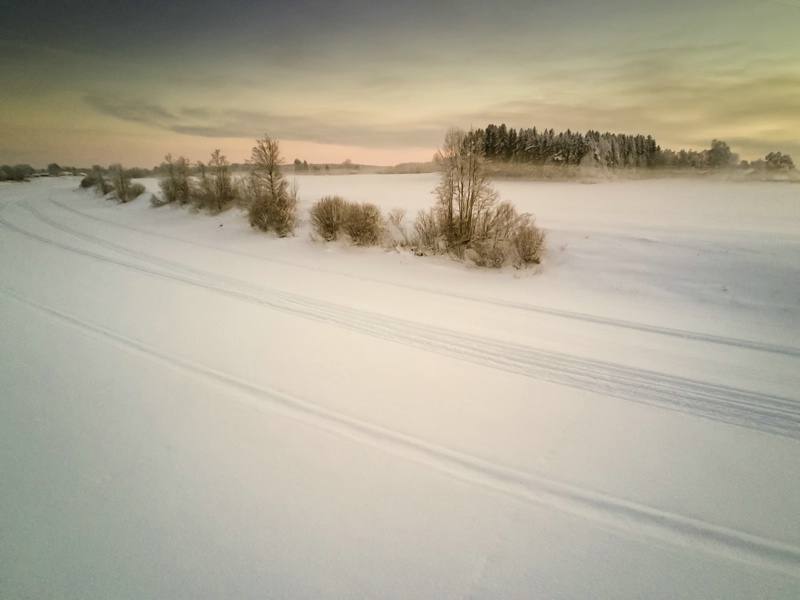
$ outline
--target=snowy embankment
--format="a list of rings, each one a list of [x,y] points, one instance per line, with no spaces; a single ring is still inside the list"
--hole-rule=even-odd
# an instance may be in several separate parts
[[[306,223],[294,238],[280,240],[254,232],[235,210],[213,218],[170,206],[152,210],[144,200],[120,206],[76,190],[76,179],[0,186],[0,325],[0,598],[699,598],[797,598],[800,593],[800,273],[800,191],[793,185],[655,181],[591,185],[499,182],[500,196],[535,214],[549,233],[549,256],[537,271],[484,271],[435,257],[312,243]],[[298,177],[302,213],[319,197],[332,194],[409,210],[409,219],[432,203],[435,175]]]

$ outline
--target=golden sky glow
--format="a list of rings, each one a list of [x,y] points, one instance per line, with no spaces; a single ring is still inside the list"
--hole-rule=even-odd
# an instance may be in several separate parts
[[[204,160],[217,147],[237,163],[247,158],[254,139],[266,133],[281,140],[283,155],[290,160],[384,164],[429,160],[449,126],[482,127],[491,122],[512,126],[650,134],[664,148],[707,148],[713,138],[723,139],[744,158],[757,158],[777,149],[800,158],[800,6],[768,1],[563,0],[559,2],[417,0],[389,5],[365,0],[274,2],[198,2],[169,7],[154,1],[108,3],[96,1],[53,2],[12,2],[16,22],[0,40],[0,163],[123,164],[143,166],[157,165],[166,153]]]

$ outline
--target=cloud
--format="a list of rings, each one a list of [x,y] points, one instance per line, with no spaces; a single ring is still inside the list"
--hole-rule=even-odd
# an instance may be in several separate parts
[[[383,148],[410,146],[431,147],[437,143],[441,133],[441,128],[433,124],[397,125],[390,126],[367,121],[362,113],[339,111],[329,112],[323,117],[295,114],[283,114],[266,110],[245,110],[228,108],[182,107],[171,109],[148,101],[91,95],[84,98],[85,102],[95,110],[118,119],[186,135],[208,138],[257,138],[267,132],[274,137],[289,140]]]
[[[126,121],[153,125],[157,127],[169,128],[169,124],[176,120],[176,115],[160,106],[143,100],[131,101],[122,100],[99,96],[90,95],[84,97],[85,102],[91,107],[102,113]]]

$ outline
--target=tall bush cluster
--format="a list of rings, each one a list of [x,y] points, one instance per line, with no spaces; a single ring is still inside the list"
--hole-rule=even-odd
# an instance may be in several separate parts
[[[499,202],[498,194],[492,187],[482,142],[472,131],[468,133],[460,129],[451,129],[447,133],[442,147],[434,157],[440,171],[440,182],[435,191],[436,203],[433,208],[419,213],[414,227],[415,235],[414,242],[419,251],[447,252],[461,259],[467,258],[479,266],[500,267],[510,262],[517,266],[540,263],[545,246],[545,235],[535,224],[534,218],[527,214],[519,215],[514,206],[507,202]]]
[[[181,156],[174,160],[171,154],[166,155],[161,168],[165,174],[159,183],[162,192],[163,200],[153,200],[154,206],[176,202],[182,205],[188,204],[199,210],[203,209],[213,213],[219,213],[232,205],[239,197],[239,188],[232,176],[230,163],[220,150],[216,149],[212,153],[208,163],[198,162],[193,170],[187,158]]]

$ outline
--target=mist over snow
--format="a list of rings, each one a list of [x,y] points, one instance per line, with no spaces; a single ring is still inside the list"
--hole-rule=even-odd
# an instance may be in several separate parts
[[[406,210],[409,228],[417,211],[432,206],[437,175],[298,176],[300,223],[296,236],[282,239],[254,231],[239,208],[212,217],[172,205],[151,209],[147,195],[123,206],[78,189],[78,178],[48,178],[24,184],[0,183],[0,597],[12,599],[271,598],[444,598],[797,599],[800,594],[800,205],[797,185],[690,180],[652,180],[595,184],[498,181],[494,188],[548,232],[548,254],[536,268],[483,270],[440,256],[312,241],[306,211],[327,194]],[[142,180],[149,191],[158,192],[157,180]]]

